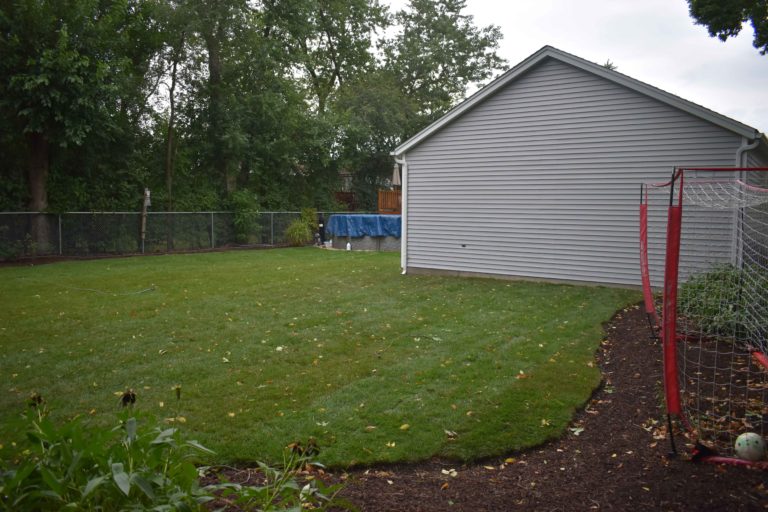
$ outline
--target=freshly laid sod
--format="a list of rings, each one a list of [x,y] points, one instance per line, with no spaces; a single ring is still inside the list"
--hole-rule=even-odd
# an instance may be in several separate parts
[[[436,456],[473,459],[534,445],[561,433],[576,408],[583,404],[601,378],[592,358],[602,336],[602,325],[617,309],[639,299],[637,293],[621,289],[475,279],[400,275],[397,254],[324,251],[313,248],[113,259],[0,269],[0,416],[0,439],[13,440],[7,418],[24,408],[31,392],[42,394],[55,416],[92,415],[93,421],[113,424],[120,392],[132,387],[137,393],[136,407],[178,425],[218,454],[214,462],[279,460],[286,444],[316,438],[322,462],[333,466],[422,459]],[[173,387],[180,386],[180,401]]]

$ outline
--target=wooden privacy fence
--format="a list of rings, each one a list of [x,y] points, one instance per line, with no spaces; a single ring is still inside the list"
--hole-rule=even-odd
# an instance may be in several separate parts
[[[401,190],[386,190],[380,189],[378,192],[378,213],[383,214],[401,214],[402,208],[402,199]]]

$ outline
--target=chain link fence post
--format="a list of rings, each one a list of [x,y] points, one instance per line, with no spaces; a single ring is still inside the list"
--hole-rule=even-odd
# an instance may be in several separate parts
[[[142,239],[142,211],[122,212],[66,212],[47,214],[32,212],[0,212],[0,260],[49,255],[72,256],[91,256],[163,252],[167,253],[216,249],[220,244],[222,248],[231,247],[279,247],[286,243],[285,232],[291,221],[299,216],[299,212],[281,211],[266,211],[258,214],[258,221],[248,228],[243,240],[233,212],[148,212],[144,220],[144,239]],[[38,217],[44,217],[45,223],[41,232],[47,237],[37,237],[43,242],[37,242],[33,228]],[[326,213],[326,219],[332,214]]]
[[[274,212],[270,212],[270,245],[274,245]]]

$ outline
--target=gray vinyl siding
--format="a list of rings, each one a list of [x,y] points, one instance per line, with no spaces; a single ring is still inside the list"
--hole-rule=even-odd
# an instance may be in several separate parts
[[[550,57],[407,152],[406,267],[627,285],[639,285],[638,230],[639,185],[643,182],[668,180],[674,165],[732,166],[742,137],[680,110]],[[658,284],[662,276],[667,196],[661,195],[652,205],[649,248],[653,279]],[[722,239],[730,235],[731,225],[724,221],[720,227]]]
[[[768,167],[768,149],[763,145],[757,149],[760,151],[751,151],[746,153],[746,167]],[[757,175],[762,177],[757,180],[763,180],[762,176],[765,176],[765,173],[762,173]]]
[[[744,216],[742,240],[742,257],[744,265],[748,267],[768,268],[768,200],[767,202],[746,210]],[[760,152],[753,152],[747,153],[746,163],[747,167],[768,167],[768,155],[766,155],[766,148],[762,147]],[[747,184],[768,189],[768,171],[764,172],[749,172],[747,178]],[[764,296],[767,291],[763,288],[768,284],[764,273],[761,280],[759,275],[751,284],[755,294]],[[762,288],[759,292],[755,288]]]

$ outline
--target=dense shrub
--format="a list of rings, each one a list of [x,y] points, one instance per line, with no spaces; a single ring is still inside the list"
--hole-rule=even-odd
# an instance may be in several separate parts
[[[246,190],[240,190],[233,193],[229,201],[229,205],[233,212],[233,222],[235,230],[235,236],[236,242],[245,244],[255,242],[259,234],[259,215],[258,200],[254,194]]]
[[[729,264],[715,265],[708,272],[691,276],[687,281],[680,286],[678,294],[678,314],[704,333],[710,335],[735,337],[737,339],[744,339],[755,335],[756,330],[765,330],[765,326],[768,322],[768,299],[765,295],[765,291],[768,287],[768,272],[748,266],[741,269]]]
[[[316,233],[318,228],[317,219],[317,211],[313,208],[303,208],[300,218],[294,220],[287,228],[285,234],[286,239],[291,246],[301,246],[312,242]]]

